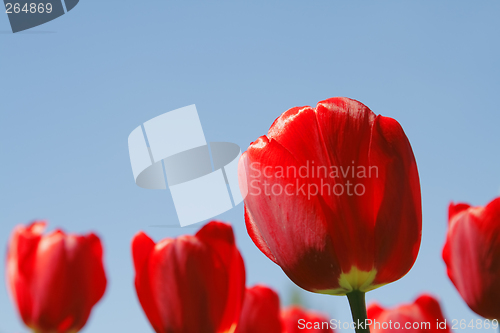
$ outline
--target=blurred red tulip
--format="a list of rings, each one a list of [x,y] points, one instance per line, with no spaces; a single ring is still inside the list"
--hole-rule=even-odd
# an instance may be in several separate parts
[[[373,304],[368,307],[367,312],[368,317],[372,322],[370,329],[370,333],[389,332],[412,332],[416,333],[421,332],[451,332],[450,328],[443,315],[438,301],[431,296],[427,295],[422,295],[411,304],[405,304],[395,308],[389,309],[385,309],[377,304]]]
[[[195,236],[187,235],[172,239],[165,239],[156,243],[143,232],[139,232],[132,241],[132,251],[136,273],[135,284],[138,297],[144,311],[155,331],[159,333],[205,333],[234,332],[239,318],[245,291],[245,272],[243,260],[236,246],[232,229],[230,225],[219,222],[212,221],[199,230]]]
[[[84,326],[88,319],[92,308],[102,297],[106,288],[106,279],[102,260],[103,250],[99,238],[93,233],[84,236],[67,234],[59,230],[42,236],[46,223],[42,221],[37,221],[28,226],[19,226],[15,228],[9,242],[7,258],[7,274],[8,286],[24,323],[38,333],[50,333],[77,332]]]
[[[299,286],[309,291],[337,295],[344,295],[354,290],[365,292],[399,279],[410,270],[418,254],[421,236],[421,198],[417,167],[410,144],[399,123],[393,119],[376,115],[360,102],[346,98],[332,98],[318,103],[317,107],[295,107],[282,114],[272,125],[267,135],[252,143],[239,162],[240,187],[245,196],[245,218],[248,232],[259,249],[274,262]]]
[[[311,311],[306,311],[296,306],[292,306],[282,311],[282,315],[283,333],[299,333],[303,332],[316,333],[333,333],[334,331],[331,327],[331,323],[327,317],[321,314]]]
[[[445,245],[443,249],[443,258],[447,266],[447,274],[464,300],[473,311],[482,316],[489,319],[500,319],[500,198],[496,198],[485,207],[472,207],[467,204],[449,204],[449,227]]]
[[[239,333],[282,333],[281,319],[280,314],[280,303],[278,294],[271,289],[265,286],[258,285],[251,288],[247,288],[244,302],[236,332]]]

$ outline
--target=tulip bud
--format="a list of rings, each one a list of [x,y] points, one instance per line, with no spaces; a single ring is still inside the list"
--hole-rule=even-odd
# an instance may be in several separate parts
[[[95,234],[82,235],[66,234],[60,230],[42,236],[46,223],[41,221],[37,221],[28,226],[20,226],[16,227],[10,239],[7,257],[7,277],[9,289],[22,319],[26,325],[38,333],[54,333],[77,332],[84,326],[88,319],[92,308],[102,297],[105,291],[107,282],[102,261],[103,248],[99,239]]]
[[[235,331],[244,297],[245,289],[245,272],[243,260],[236,246],[231,225],[213,221],[201,228],[195,236],[187,235],[172,239],[165,239],[156,243],[143,232],[139,232],[132,240],[132,252],[136,274],[135,281],[136,292],[144,312],[157,333],[197,333],[201,332],[212,333],[231,333]]]
[[[262,285],[258,285],[246,289],[244,304],[241,313],[239,322],[237,328],[236,333],[282,333],[282,330],[280,314],[280,303],[278,294],[274,290]]]
[[[468,306],[479,315],[489,319],[500,319],[500,260],[500,198],[496,198],[485,207],[472,207],[467,204],[449,204],[449,223],[445,246],[442,254],[447,267],[447,274]]]

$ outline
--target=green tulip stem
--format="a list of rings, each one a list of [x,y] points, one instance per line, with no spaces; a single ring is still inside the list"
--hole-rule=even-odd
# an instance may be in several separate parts
[[[367,316],[365,298],[365,293],[358,290],[354,290],[346,295],[348,299],[351,310],[353,321],[355,324],[355,333],[370,333],[369,326],[365,325],[367,321]]]

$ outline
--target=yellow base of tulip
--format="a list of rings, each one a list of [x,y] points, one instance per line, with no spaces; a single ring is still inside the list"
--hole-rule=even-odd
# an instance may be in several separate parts
[[[234,323],[229,329],[223,332],[224,333],[233,333],[235,332],[237,327],[237,323]]]
[[[333,295],[344,296],[354,290],[365,292],[378,288],[385,284],[380,284],[376,285],[372,284],[377,274],[377,270],[373,269],[369,271],[365,271],[359,270],[356,266],[352,266],[348,273],[342,272],[338,280],[340,288],[324,290],[317,290],[318,293]]]

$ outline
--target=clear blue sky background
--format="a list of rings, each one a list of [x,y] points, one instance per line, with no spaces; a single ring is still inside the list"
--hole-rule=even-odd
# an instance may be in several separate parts
[[[50,230],[58,226],[72,232],[96,231],[103,239],[109,285],[103,300],[96,306],[84,332],[152,332],[135,295],[129,240],[141,229],[157,240],[195,231],[199,228],[155,228],[150,225],[179,223],[168,191],[143,190],[134,184],[127,148],[127,136],[136,126],[164,112],[196,103],[207,140],[236,142],[245,150],[251,141],[266,133],[273,120],[290,107],[308,105],[333,96],[346,96],[362,101],[378,114],[398,119],[412,144],[420,172],[423,204],[423,240],[418,260],[409,274],[399,281],[369,293],[367,297],[388,306],[413,300],[420,292],[430,292],[439,297],[447,319],[478,319],[466,306],[446,276],[441,254],[447,223],[447,205],[452,200],[484,205],[500,193],[499,119],[498,94],[500,90],[499,1],[402,1],[352,2],[316,1],[112,1],[82,0],[75,9],[60,18],[23,33],[11,34],[6,14],[0,14],[0,147],[1,151],[0,208],[0,245],[3,259],[9,235],[14,226],[37,218],[50,220]],[[246,263],[249,286],[262,281],[279,291],[284,305],[288,303],[295,285],[253,245],[244,228],[242,205],[218,217],[233,224]],[[306,305],[343,321],[351,320],[346,298],[317,295],[300,291]],[[0,333],[26,332],[9,298],[4,282],[4,261],[0,266]]]

